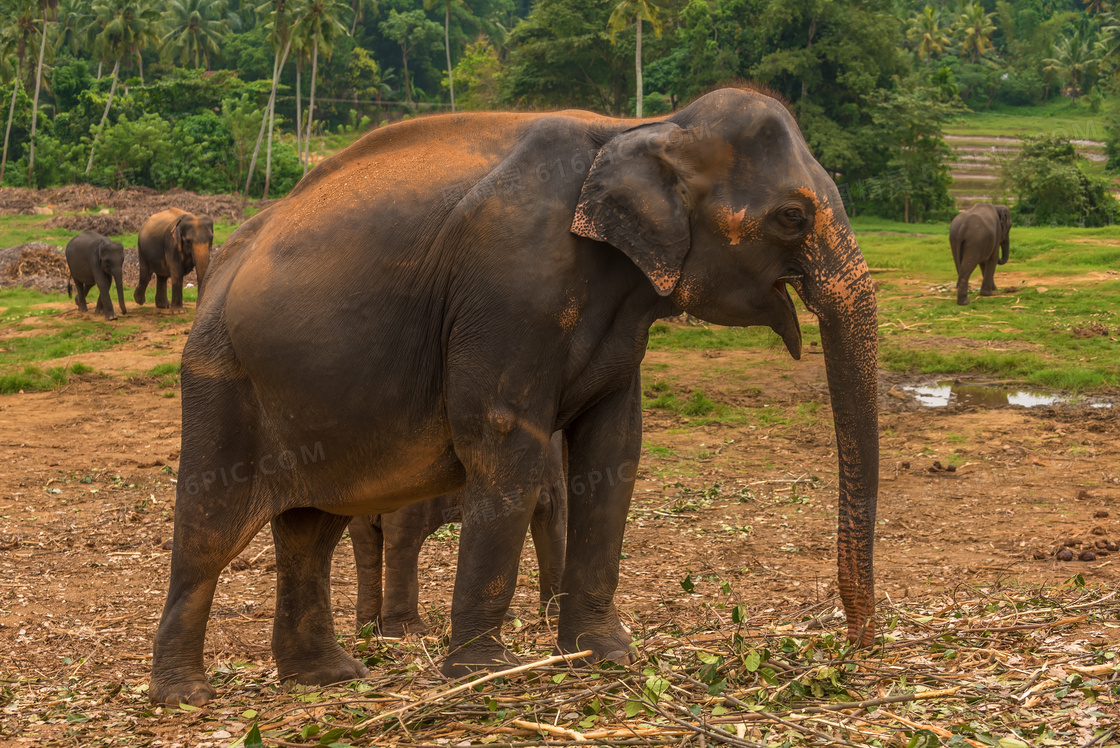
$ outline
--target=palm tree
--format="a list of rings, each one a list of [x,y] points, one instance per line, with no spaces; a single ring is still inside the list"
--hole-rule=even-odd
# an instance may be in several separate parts
[[[58,10],[58,27],[54,44],[55,51],[67,50],[71,55],[77,57],[87,50],[89,43],[89,31],[94,21],[91,13],[89,0],[60,0]]]
[[[349,34],[353,36],[356,30],[357,24],[364,19],[365,10],[368,8],[375,13],[378,8],[378,4],[377,0],[352,0],[351,10],[352,12],[352,22]]]
[[[11,128],[20,81],[27,49],[37,31],[36,25],[38,6],[36,0],[16,0],[5,15],[0,18],[0,56],[7,58],[14,50],[17,62],[13,80],[13,90],[5,132],[2,157],[0,155],[0,184],[2,184],[5,171]]]
[[[1094,14],[1095,15],[1108,12],[1110,8],[1110,3],[1106,2],[1106,0],[1083,0],[1083,3],[1086,7],[1086,13]]]
[[[164,26],[166,33],[161,37],[160,42],[165,59],[175,61],[184,66],[190,63],[196,68],[203,67],[209,71],[211,55],[219,54],[221,39],[230,32],[229,23],[225,17],[227,6],[226,0],[170,0],[164,15]]]
[[[458,6],[469,7],[464,0],[424,0],[424,8],[430,10],[438,5],[443,5],[445,12],[445,49],[448,69],[449,87],[451,107],[452,112],[456,111],[452,71],[452,64],[450,51],[449,32],[450,13],[453,6]]]
[[[1055,72],[1066,82],[1071,98],[1076,99],[1083,91],[1084,77],[1095,72],[1101,61],[1094,51],[1094,46],[1090,40],[1084,36],[1081,30],[1076,30],[1072,36],[1064,38],[1055,44],[1053,57],[1042,60],[1045,64],[1044,71]]]
[[[314,114],[314,103],[318,60],[320,49],[329,60],[333,50],[334,41],[338,35],[344,35],[348,32],[341,19],[351,8],[341,0],[306,0],[306,4],[301,9],[300,16],[293,33],[304,39],[310,39],[311,45],[312,73],[309,96],[304,169],[306,173],[310,155],[310,138]]]
[[[272,133],[274,121],[276,95],[281,71],[286,63],[293,41],[291,32],[292,0],[267,0],[255,10],[260,15],[271,14],[271,19],[268,25],[272,30],[270,37],[275,50],[273,75],[270,96],[250,163],[244,196],[247,197],[255,169],[260,147],[267,128],[268,134],[268,143],[266,155],[266,170],[264,196],[266,200],[270,180]]]
[[[57,0],[39,0],[38,4],[42,15],[42,21],[40,47],[36,71],[35,86],[33,101],[29,150],[28,183],[29,187],[33,187],[35,137],[37,126],[38,103],[41,89],[42,75],[47,36],[48,14],[53,15],[57,7]]]
[[[1120,15],[1110,12],[1103,18],[1100,39],[1097,44],[1097,48],[1101,61],[1120,62]]]
[[[923,10],[910,21],[910,27],[907,31],[907,37],[914,46],[918,59],[923,60],[930,57],[940,56],[950,44],[950,39],[946,28],[942,24],[943,17],[940,10],[936,10],[927,5]]]
[[[995,26],[993,21],[994,13],[986,13],[983,6],[975,1],[965,6],[957,21],[957,29],[962,38],[961,43],[961,53],[969,55],[975,64],[986,52],[992,48],[991,37],[995,30]]]
[[[656,37],[660,38],[661,32],[661,22],[658,16],[658,7],[645,0],[621,0],[612,13],[608,21],[608,29],[611,43],[614,44],[616,34],[629,25],[632,17],[636,26],[636,50],[635,57],[637,97],[636,102],[636,116],[642,118],[643,100],[642,53],[642,22],[647,21],[651,23]]]
[[[148,0],[94,0],[91,10],[95,23],[91,24],[90,32],[93,37],[91,47],[102,62],[112,59],[114,63],[110,91],[102,117],[93,139],[85,173],[91,170],[97,141],[108,117],[119,78],[120,63],[123,58],[135,55],[139,58],[140,52],[149,41],[154,38],[158,15]]]

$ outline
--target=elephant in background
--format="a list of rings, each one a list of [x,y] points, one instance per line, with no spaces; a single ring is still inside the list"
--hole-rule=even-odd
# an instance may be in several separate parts
[[[425,633],[428,628],[419,611],[418,557],[424,540],[444,524],[461,520],[461,491],[409,505],[390,514],[357,516],[349,524],[358,576],[357,625],[359,630],[373,621],[383,636],[402,636],[406,633]],[[530,525],[538,563],[541,607],[548,612],[555,612],[564,567],[567,497],[562,431],[553,435],[538,497]]]
[[[77,288],[77,307],[82,312],[87,312],[86,294],[96,284],[99,294],[95,311],[104,313],[106,321],[116,319],[111,293],[111,283],[115,282],[121,313],[127,315],[123,287],[123,272],[124,248],[122,244],[94,231],[85,231],[70,240],[64,250],[70,274],[67,285],[68,295],[72,293],[71,281]]]
[[[156,703],[203,705],[216,696],[205,669],[205,632],[221,571],[268,524],[274,537],[277,582],[272,647],[280,680],[322,685],[366,676],[369,670],[337,644],[329,577],[335,548],[353,515],[382,514],[453,491],[462,491],[463,519],[444,672],[448,677],[520,663],[501,637],[553,432],[564,431],[569,475],[567,541],[555,647],[593,661],[631,662],[638,655],[616,604],[624,533],[642,449],[641,367],[653,321],[682,311],[715,324],[770,326],[799,359],[803,341],[791,289],[818,320],[836,437],[838,586],[851,643],[868,647],[875,641],[873,552],[879,482],[877,320],[875,288],[834,182],[812,154],[793,116],[782,103],[756,90],[722,88],[663,118],[636,120],[580,112],[447,114],[382,126],[315,167],[290,193],[238,227],[214,262],[182,356],[182,442],[168,594],[154,641],[149,698]],[[245,480],[217,480],[233,471]]]
[[[208,268],[213,240],[213,220],[206,216],[198,216],[176,208],[170,208],[151,216],[141,228],[138,237],[138,247],[140,271],[138,284],[133,297],[137,304],[144,305],[146,289],[153,273],[157,276],[155,303],[157,308],[168,308],[167,283],[170,278],[172,285],[171,312],[182,312],[183,279],[192,269],[196,270],[198,285],[198,301],[202,298],[204,279]]]
[[[958,276],[957,285],[957,304],[966,306],[969,302],[968,293],[969,277],[977,265],[981,266],[983,274],[980,296],[992,296],[995,292],[994,276],[996,265],[1005,265],[1009,256],[1009,232],[1012,224],[1008,206],[980,203],[957,215],[951,223],[949,235],[952,252]]]

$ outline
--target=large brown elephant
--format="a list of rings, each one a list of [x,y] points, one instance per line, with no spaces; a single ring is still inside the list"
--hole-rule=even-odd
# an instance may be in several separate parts
[[[213,240],[213,223],[211,218],[192,214],[177,208],[170,208],[151,216],[141,228],[138,237],[138,249],[140,269],[139,280],[133,296],[137,304],[144,305],[146,289],[153,273],[157,276],[155,303],[157,308],[168,308],[167,283],[170,278],[172,286],[171,312],[181,311],[183,302],[183,279],[193,268],[196,272],[198,287],[198,300],[202,297],[204,279],[208,268]]]
[[[316,167],[291,193],[239,227],[211,268],[182,361],[182,442],[169,592],[155,640],[150,696],[155,702],[203,704],[216,695],[206,678],[202,643],[219,573],[271,521],[279,577],[272,646],[281,679],[323,684],[366,675],[366,668],[338,646],[333,630],[329,580],[332,553],[351,516],[383,513],[448,491],[463,490],[464,513],[444,672],[452,676],[516,662],[500,635],[553,432],[564,430],[568,449],[569,507],[557,647],[562,652],[591,651],[590,660],[630,661],[633,643],[614,606],[623,536],[642,440],[640,367],[653,320],[683,311],[720,325],[769,325],[798,359],[802,338],[790,286],[819,319],[839,456],[838,582],[852,642],[873,642],[873,532],[878,491],[877,324],[873,283],[832,180],[812,155],[792,116],[780,102],[751,90],[721,89],[660,120],[615,119],[577,111],[542,114],[478,113],[427,117],[383,127]]]
[[[996,292],[994,277],[996,265],[1005,265],[1009,256],[1009,233],[1011,226],[1010,210],[1007,206],[980,203],[957,215],[951,223],[949,235],[952,253],[958,276],[957,285],[957,304],[968,305],[969,278],[978,265],[982,268],[983,277],[980,296],[991,296]]]
[[[427,626],[419,611],[418,561],[422,545],[428,536],[449,522],[462,520],[460,492],[455,492],[409,505],[389,514],[360,516],[352,519],[349,525],[358,577],[356,612],[358,629],[375,622],[381,635],[390,636],[427,632]],[[557,432],[553,437],[542,477],[541,487],[530,525],[538,563],[540,603],[550,611],[558,608],[561,578],[563,573],[567,504],[566,482],[563,464],[563,432]]]

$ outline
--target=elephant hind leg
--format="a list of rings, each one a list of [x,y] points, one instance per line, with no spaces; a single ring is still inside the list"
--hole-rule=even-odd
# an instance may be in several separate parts
[[[375,515],[353,517],[348,525],[354,553],[358,584],[356,610],[358,632],[370,624],[378,623],[381,618],[384,538],[380,517]]]
[[[290,680],[309,685],[324,685],[367,677],[368,671],[364,665],[343,651],[335,639],[331,607],[330,570],[333,551],[350,519],[305,507],[287,510],[272,520],[277,566],[277,599],[272,647],[281,680]]]
[[[151,278],[153,272],[146,260],[142,251],[138,252],[139,258],[139,278],[134,293],[134,300],[139,305],[144,305],[146,298],[146,290]]]
[[[980,294],[981,296],[990,297],[997,291],[994,281],[994,276],[997,263],[997,257],[994,253],[993,256],[984,262],[982,266],[983,278]]]

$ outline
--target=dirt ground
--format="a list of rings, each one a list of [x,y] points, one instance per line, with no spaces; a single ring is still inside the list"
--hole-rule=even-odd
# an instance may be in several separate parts
[[[143,329],[124,349],[72,357],[95,368],[59,390],[0,397],[0,665],[5,679],[53,683],[91,675],[104,679],[108,701],[122,688],[140,688],[148,676],[152,640],[167,588],[180,435],[179,393],[140,373],[163,361],[176,361],[190,327],[189,314],[168,326],[165,314],[147,305],[128,316]],[[647,383],[667,378],[681,394],[699,388],[717,402],[782,414],[782,419],[696,425],[678,414],[647,409],[644,453],[627,534],[617,603],[624,617],[667,620],[687,618],[717,594],[714,574],[731,585],[732,596],[753,608],[778,608],[794,619],[803,610],[833,610],[835,590],[836,461],[822,354],[812,349],[797,363],[779,349],[743,351],[652,351],[645,362]],[[1053,556],[1065,543],[1074,555],[1120,540],[1120,420],[1112,408],[920,408],[898,393],[898,377],[883,374],[881,389],[882,473],[876,552],[877,594],[895,601],[997,580],[1026,585],[1056,583],[1081,573],[1088,584],[1116,585],[1120,578],[1120,555],[1097,548],[1095,560],[1063,562]],[[221,577],[208,631],[206,661],[241,661],[262,669],[273,668],[270,651],[275,561],[267,528]],[[429,540],[422,557],[421,605],[440,616],[449,611],[456,547],[454,536]],[[347,540],[335,554],[334,588],[337,631],[352,632],[355,571]],[[63,735],[64,726],[46,723],[0,710],[0,744],[26,745]],[[527,621],[534,615],[536,564],[527,552],[513,608]],[[196,745],[174,725],[149,724],[155,744]],[[1117,646],[1118,629],[1100,629],[1095,645]],[[687,594],[679,583],[691,573],[697,589]]]

